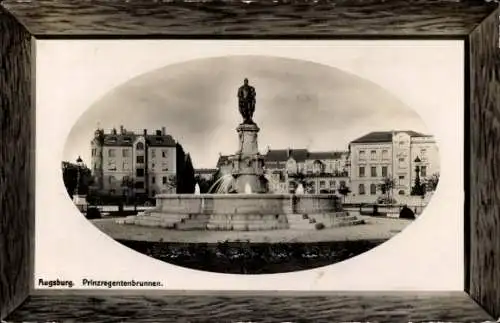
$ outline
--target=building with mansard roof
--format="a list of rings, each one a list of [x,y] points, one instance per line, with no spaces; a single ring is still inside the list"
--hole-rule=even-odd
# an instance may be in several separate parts
[[[177,142],[166,131],[165,127],[152,133],[144,129],[142,133],[129,131],[122,126],[119,131],[113,129],[107,133],[102,129],[97,129],[91,142],[91,168],[95,181],[95,185],[93,189],[105,194],[123,196],[132,193],[151,197],[160,192],[175,192],[176,188],[175,178],[177,171]]]
[[[309,193],[334,193],[342,186],[347,186],[349,179],[349,156],[348,151],[325,151],[311,152],[307,149],[271,149],[269,148],[264,156],[264,165],[267,176],[270,181],[271,190],[275,192],[293,192],[299,181],[307,184],[306,187]],[[220,155],[217,164],[217,168],[223,173],[229,173],[231,167],[228,156]]]
[[[350,180],[352,194],[361,202],[374,202],[381,194],[380,185],[386,178],[394,180],[394,186],[392,193],[399,196],[406,196],[411,194],[411,190],[415,183],[418,168],[419,178],[425,182],[426,178],[439,173],[439,154],[437,145],[433,136],[413,131],[403,130],[399,131],[387,131],[371,132],[354,140],[349,143],[351,172]]]

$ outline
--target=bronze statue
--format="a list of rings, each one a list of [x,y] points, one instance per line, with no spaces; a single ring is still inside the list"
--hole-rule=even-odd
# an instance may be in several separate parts
[[[244,84],[238,89],[239,111],[243,118],[243,124],[254,124],[253,119],[252,121],[253,114],[255,110],[256,95],[255,88],[248,84],[248,79],[244,78]]]

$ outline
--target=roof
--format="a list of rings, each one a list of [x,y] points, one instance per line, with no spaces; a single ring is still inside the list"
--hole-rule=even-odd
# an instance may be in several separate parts
[[[323,160],[328,159],[341,159],[343,154],[347,153],[348,152],[330,151],[326,151],[328,152],[310,152],[308,158],[309,159]]]
[[[300,162],[304,161],[309,158],[308,157],[309,153],[307,149],[281,149],[279,150],[269,150],[266,155],[264,155],[266,161],[287,161],[291,156],[295,161]]]
[[[424,137],[427,135],[413,131],[403,130],[405,131],[387,131],[371,132],[367,134],[352,141],[350,142],[353,143],[375,143],[392,142],[392,139],[393,133],[405,132],[406,133],[412,137]]]
[[[122,134],[103,134],[103,146],[116,146],[131,147],[133,143],[138,137],[144,135],[138,135],[134,133],[128,133]],[[176,144],[176,142],[171,135],[160,135],[148,134],[145,138],[147,145],[151,147],[174,147]]]

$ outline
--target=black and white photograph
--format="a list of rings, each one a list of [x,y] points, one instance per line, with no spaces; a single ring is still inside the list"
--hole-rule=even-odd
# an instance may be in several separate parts
[[[230,56],[196,60],[150,72],[119,87],[93,106],[77,123],[66,144],[68,157],[79,155],[73,163],[70,158],[62,163],[64,185],[75,204],[96,227],[128,247],[158,259],[183,266],[216,272],[246,274],[275,273],[306,269],[336,263],[365,252],[396,235],[421,214],[437,187],[439,180],[439,152],[435,137],[426,130],[420,117],[395,97],[375,84],[336,69],[305,61],[264,56]],[[93,136],[83,136],[91,126],[96,126]],[[158,129],[151,128],[161,120],[164,126]]]
[[[51,81],[59,80],[55,64],[73,64],[77,71],[69,75],[66,68],[59,77],[66,89],[49,97],[41,85],[39,100],[47,103],[47,108],[71,121],[50,134],[43,141],[61,144],[56,178],[51,179],[65,202],[63,220],[51,213],[49,222],[67,221],[65,235],[81,234],[81,242],[73,241],[83,253],[95,258],[91,265],[100,273],[99,263],[133,260],[134,266],[118,272],[125,276],[144,266],[156,267],[150,270],[141,269],[142,275],[155,276],[161,262],[179,272],[226,274],[213,279],[231,279],[289,273],[305,274],[314,269],[334,268],[343,274],[331,274],[332,279],[370,269],[369,263],[384,263],[384,250],[418,253],[423,244],[404,237],[405,233],[426,225],[426,221],[440,221],[440,209],[427,209],[441,193],[461,198],[453,185],[462,179],[454,177],[461,165],[450,166],[443,186],[441,166],[449,158],[460,156],[460,148],[453,144],[461,130],[437,129],[429,117],[447,99],[443,112],[451,118],[460,118],[460,68],[450,63],[450,54],[461,60],[461,44],[451,41],[430,41],[425,44],[395,41],[319,41],[306,47],[292,41],[258,42],[232,41],[176,41],[146,41],[140,46],[127,45],[120,41],[96,41],[92,43],[66,43],[66,53],[57,50],[59,43],[47,41],[39,45],[41,54],[40,69],[52,69]],[[39,246],[60,244],[61,240],[43,232],[48,222],[39,220]],[[449,72],[429,82],[429,75],[446,59]],[[287,285],[285,276],[259,282],[271,288]],[[432,83],[455,76],[456,82],[439,89]],[[83,269],[74,263],[65,265],[70,275]],[[448,215],[446,220],[451,233],[459,221]],[[449,275],[441,284],[454,284],[458,276]],[[446,246],[447,234],[439,231],[440,245]],[[173,281],[158,272],[167,281],[161,286],[169,288]],[[61,108],[67,104],[79,106],[71,111]],[[104,256],[107,245],[117,251]],[[175,279],[179,286],[195,282]],[[459,261],[459,255],[450,253],[450,261]],[[112,60],[122,52],[121,64]],[[50,122],[46,113],[38,118]],[[45,254],[38,268],[48,261]],[[70,246],[65,242],[64,249],[71,254]],[[81,55],[68,57],[73,50]],[[63,82],[68,76],[74,83]],[[407,273],[410,280],[418,276]],[[449,207],[438,203],[434,207]]]

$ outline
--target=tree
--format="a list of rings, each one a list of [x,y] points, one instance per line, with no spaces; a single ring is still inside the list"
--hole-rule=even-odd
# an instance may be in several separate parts
[[[392,178],[388,177],[384,177],[381,183],[378,184],[378,188],[384,196],[385,194],[388,201],[391,201],[392,191],[395,186],[395,180]]]
[[[69,194],[72,199],[75,193],[82,195],[87,195],[89,191],[89,187],[93,184],[94,180],[91,173],[90,169],[84,165],[82,166],[65,161],[62,164],[63,181],[68,194]],[[78,185],[78,193],[76,191]]]
[[[430,177],[426,179],[424,183],[426,191],[435,191],[439,182],[440,175],[439,173],[435,173],[430,176]]]
[[[182,146],[178,142],[176,145],[176,159],[177,175],[175,180],[176,190],[177,193],[194,193],[195,180],[194,177],[194,168],[192,164],[191,158],[189,154],[186,154]]]
[[[341,186],[338,190],[338,191],[342,196],[343,194],[343,202],[345,202],[345,199],[348,194],[352,192],[351,191],[349,187],[345,185],[341,185]]]

